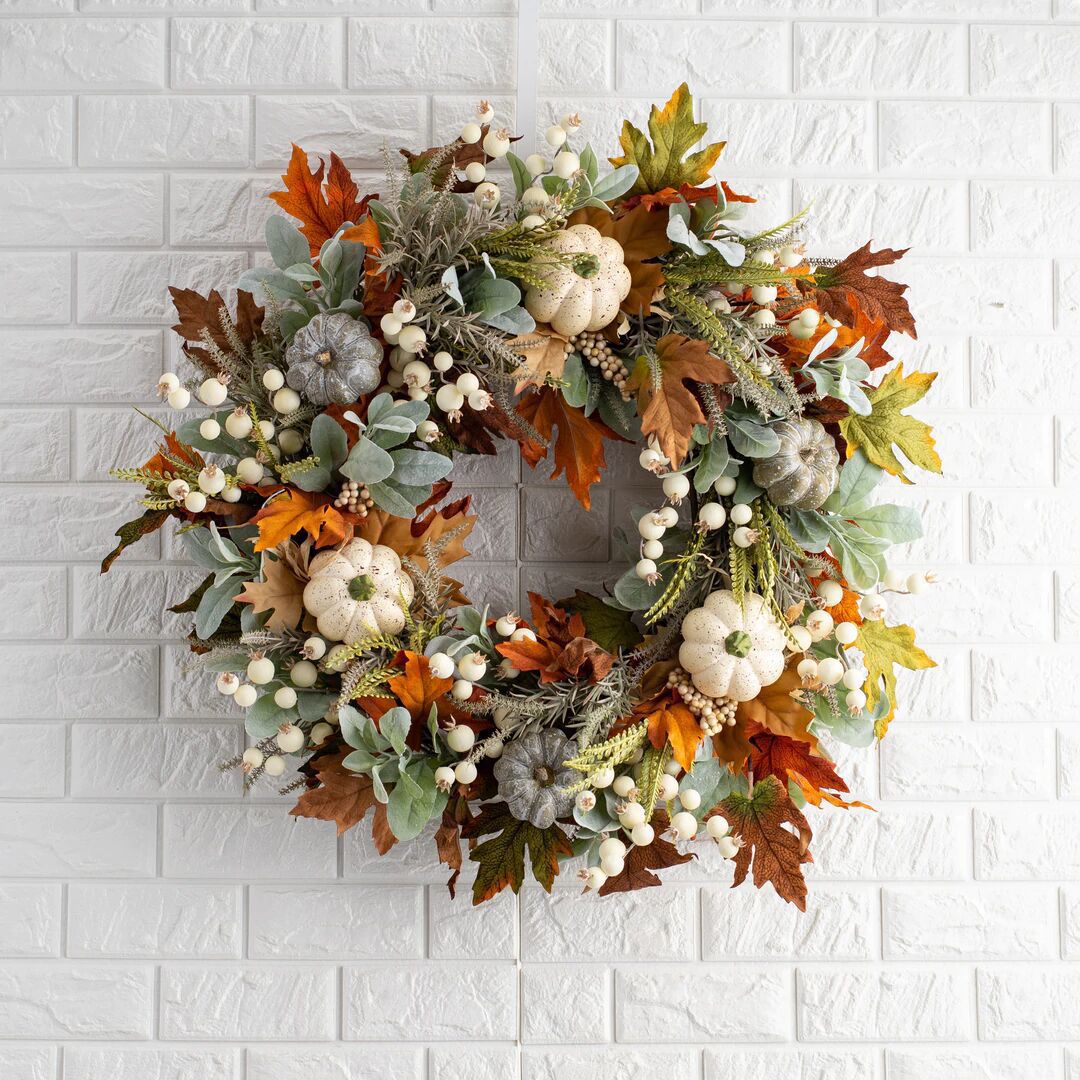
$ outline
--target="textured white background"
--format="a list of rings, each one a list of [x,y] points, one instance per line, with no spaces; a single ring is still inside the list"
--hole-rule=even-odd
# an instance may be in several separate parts
[[[508,116],[516,99],[516,16],[493,0],[342,0],[0,0],[0,419],[2,658],[0,788],[0,1076],[5,1080],[505,1080],[727,1080],[1045,1080],[1080,1078],[1080,718],[1076,690],[1080,633],[1080,258],[1080,2],[1068,0],[952,0],[546,0],[539,37],[538,120],[580,107],[597,142],[688,77],[726,151],[723,172],[768,201],[764,222],[815,199],[818,235],[839,255],[865,240],[915,249],[903,266],[922,335],[903,355],[942,372],[930,401],[948,474],[910,493],[930,526],[911,563],[938,567],[946,582],[909,613],[942,666],[928,678],[905,682],[906,704],[879,758],[857,766],[852,787],[882,811],[817,814],[810,910],[804,916],[701,865],[664,888],[601,904],[570,887],[502,898],[478,911],[449,903],[427,846],[377,859],[359,833],[336,844],[331,826],[291,820],[275,798],[246,799],[213,765],[240,743],[236,719],[201,681],[179,676],[178,620],[161,612],[193,579],[168,540],[143,543],[102,580],[95,567],[135,493],[107,480],[110,464],[143,460],[154,434],[127,406],[148,401],[157,373],[173,364],[166,284],[207,287],[232,281],[258,250],[269,191],[294,139],[376,175],[379,143],[424,147],[433,133],[449,135],[482,92]],[[621,521],[642,478],[621,453],[588,518],[507,452],[493,462],[460,465],[485,517],[468,574],[473,593],[510,606],[529,585],[556,595],[605,573],[611,523]]]

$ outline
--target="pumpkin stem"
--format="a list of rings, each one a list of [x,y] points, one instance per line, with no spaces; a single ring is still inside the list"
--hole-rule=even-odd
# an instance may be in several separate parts
[[[352,599],[359,602],[370,600],[375,592],[375,583],[371,576],[366,574],[361,574],[354,578],[349,582],[348,589],[349,594]]]
[[[550,767],[546,765],[538,765],[533,772],[533,777],[539,786],[543,788],[552,786],[555,782],[556,776],[554,770]]]
[[[314,359],[320,365],[324,367],[328,365],[333,360],[332,352],[328,349],[324,349],[317,354]]]
[[[724,646],[727,653],[738,658],[745,658],[752,649],[752,640],[749,634],[743,630],[734,630],[725,639]]]
[[[582,253],[574,257],[573,264],[573,270],[580,277],[584,279],[590,279],[598,275],[600,271],[600,261],[596,255],[589,253]]]

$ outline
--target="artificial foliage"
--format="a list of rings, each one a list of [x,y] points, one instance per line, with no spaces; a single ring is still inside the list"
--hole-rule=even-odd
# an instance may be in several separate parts
[[[929,426],[911,416],[935,376],[890,365],[889,334],[916,334],[903,286],[883,274],[904,252],[865,246],[842,260],[815,255],[804,214],[762,232],[742,224],[747,198],[711,176],[724,144],[706,144],[685,84],[639,128],[626,120],[611,170],[603,167],[571,114],[547,130],[548,154],[522,158],[486,103],[449,143],[389,156],[383,190],[363,193],[339,157],[316,165],[296,146],[266,230],[268,258],[217,292],[172,289],[187,373],[163,375],[158,388],[178,415],[145,465],[115,470],[144,489],[140,515],[122,526],[102,571],[127,547],[171,520],[205,580],[171,610],[191,614],[191,658],[245,714],[249,748],[222,767],[242,769],[246,787],[295,794],[292,814],[370,831],[381,854],[400,843],[434,843],[454,887],[469,863],[475,903],[534,878],[546,889],[570,872],[600,896],[659,885],[664,871],[692,860],[705,842],[734,872],[804,908],[812,836],[806,806],[867,813],[828,755],[837,743],[870,748],[896,715],[897,670],[933,666],[909,627],[890,622],[890,596],[923,591],[930,577],[889,568],[887,549],[921,535],[917,513],[878,494],[940,464]],[[617,531],[627,569],[597,595],[529,596],[527,613],[492,611],[453,576],[479,516],[451,488],[456,455],[519,452],[534,470],[563,480],[585,508],[616,443],[632,442],[656,495]]]

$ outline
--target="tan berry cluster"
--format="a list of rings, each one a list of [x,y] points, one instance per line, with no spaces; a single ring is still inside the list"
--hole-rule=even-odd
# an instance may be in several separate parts
[[[599,368],[601,374],[604,379],[613,383],[626,400],[629,396],[625,389],[625,385],[630,373],[620,357],[616,355],[602,333],[585,331],[570,338],[566,351],[568,355],[572,352],[578,352],[593,368]]]
[[[337,497],[334,501],[334,507],[347,510],[362,517],[367,515],[370,509],[374,506],[374,502],[367,487],[354,481],[347,481],[342,486]]]
[[[719,733],[725,725],[730,726],[735,724],[737,703],[734,699],[728,698],[717,699],[706,696],[696,689],[688,673],[679,666],[668,675],[667,684],[674,688],[691,712],[698,717],[700,725],[706,736],[712,736]]]

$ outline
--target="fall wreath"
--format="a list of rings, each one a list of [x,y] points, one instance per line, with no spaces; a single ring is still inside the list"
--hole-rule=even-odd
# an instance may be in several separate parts
[[[803,215],[763,232],[739,225],[746,197],[709,178],[723,144],[704,145],[685,84],[639,128],[624,122],[621,155],[605,173],[572,114],[546,131],[551,154],[519,158],[485,102],[455,140],[389,164],[383,193],[362,195],[340,158],[314,169],[296,146],[275,201],[293,220],[272,216],[265,231],[270,260],[242,276],[232,308],[218,291],[171,290],[192,378],[164,374],[158,388],[177,411],[196,398],[212,412],[168,428],[150,461],[115,474],[145,487],[142,516],[124,526],[103,570],[130,544],[175,518],[189,556],[207,576],[174,611],[192,613],[194,659],[245,712],[250,746],[227,766],[299,794],[293,813],[355,827],[369,814],[378,851],[431,834],[455,884],[465,855],[475,864],[474,902],[522,885],[527,869],[548,889],[568,859],[600,895],[660,884],[654,871],[691,860],[696,837],[733,862],[735,885],[749,876],[804,908],[810,831],[804,804],[856,807],[826,750],[837,741],[864,748],[885,735],[895,710],[896,668],[932,667],[909,627],[886,622],[888,593],[921,591],[929,578],[888,569],[885,549],[921,535],[915,511],[873,498],[885,474],[908,482],[907,469],[941,470],[929,427],[903,412],[931,387],[933,373],[905,373],[884,348],[891,331],[916,336],[903,285],[871,272],[904,254],[865,246],[840,261],[809,252]],[[449,494],[453,454],[519,451],[533,468],[546,459],[587,509],[610,439],[639,443],[641,468],[656,478],[656,505],[639,508],[622,542],[629,568],[599,596],[530,597],[528,617],[471,604],[449,572],[476,521],[468,499]]]

